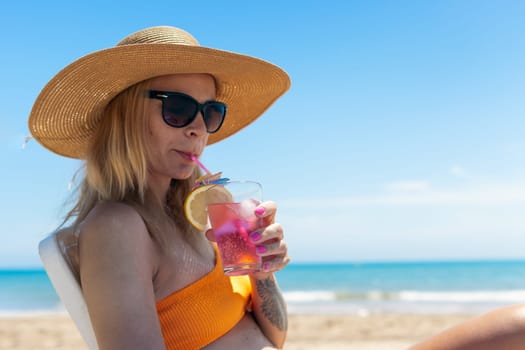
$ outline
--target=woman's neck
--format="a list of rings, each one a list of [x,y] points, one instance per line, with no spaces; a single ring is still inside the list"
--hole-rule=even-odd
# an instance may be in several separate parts
[[[148,188],[151,193],[160,203],[160,204],[165,205],[168,191],[170,187],[171,179],[167,177],[160,178],[149,175],[148,182]]]

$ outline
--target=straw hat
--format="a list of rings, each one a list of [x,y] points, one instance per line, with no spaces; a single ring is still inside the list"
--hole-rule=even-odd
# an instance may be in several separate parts
[[[34,138],[45,147],[55,153],[72,158],[84,158],[89,140],[101,117],[104,109],[113,98],[128,87],[144,80],[163,75],[182,73],[209,73],[215,77],[217,84],[217,99],[228,104],[228,113],[224,124],[218,132],[210,135],[208,145],[217,142],[237,132],[255,120],[291,87],[289,77],[282,69],[265,61],[252,57],[225,51],[203,47],[188,33],[175,27],[162,26],[144,29],[128,36],[114,47],[94,52],[79,59],[67,66],[48,82],[36,100],[29,118],[29,128]]]

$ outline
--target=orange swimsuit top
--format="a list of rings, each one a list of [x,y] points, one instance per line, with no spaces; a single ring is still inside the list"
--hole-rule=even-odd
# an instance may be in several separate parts
[[[221,261],[216,250],[217,262],[215,268],[203,278],[157,302],[156,306],[166,347],[168,350],[179,349],[199,349],[211,343],[228,332],[243,318],[249,303],[252,289],[248,276],[230,277],[224,275]]]

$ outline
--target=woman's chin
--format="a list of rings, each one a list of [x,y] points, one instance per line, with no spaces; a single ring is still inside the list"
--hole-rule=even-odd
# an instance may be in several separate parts
[[[172,179],[180,180],[184,180],[188,179],[192,176],[193,172],[193,168],[192,170],[187,172],[185,171],[180,171],[173,174],[171,175]]]

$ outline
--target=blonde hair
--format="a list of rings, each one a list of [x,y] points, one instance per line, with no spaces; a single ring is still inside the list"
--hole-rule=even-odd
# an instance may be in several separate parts
[[[142,217],[150,234],[162,247],[169,239],[169,234],[174,229],[178,229],[185,233],[191,233],[195,231],[183,216],[183,202],[195,180],[200,174],[197,168],[189,179],[183,180],[172,179],[167,198],[155,198],[147,186],[148,174],[147,121],[145,92],[149,87],[149,82],[145,81],[130,87],[114,98],[106,108],[93,135],[87,152],[84,166],[85,176],[78,189],[78,198],[72,210],[68,213],[64,222],[74,218],[75,229],[97,204],[104,201],[116,201],[126,203],[134,207]]]

